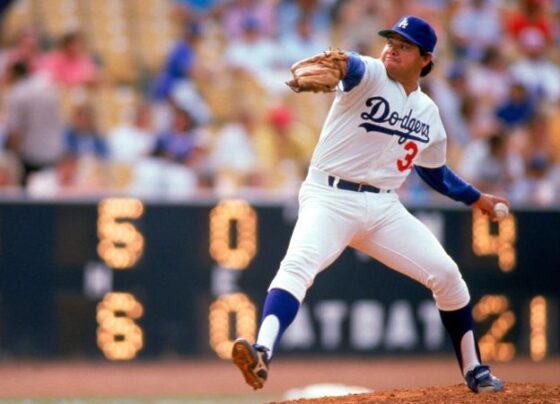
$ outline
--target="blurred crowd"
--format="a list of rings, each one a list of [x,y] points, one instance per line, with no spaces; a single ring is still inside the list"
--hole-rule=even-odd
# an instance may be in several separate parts
[[[121,194],[161,198],[189,198],[208,195],[246,195],[252,192],[293,197],[302,181],[333,96],[329,94],[294,94],[284,83],[290,76],[289,67],[295,62],[333,46],[377,57],[384,43],[376,32],[393,24],[403,14],[415,14],[432,22],[439,36],[433,72],[421,82],[421,88],[438,103],[448,135],[448,164],[468,181],[485,191],[509,197],[515,204],[548,206],[560,203],[560,0],[214,0],[76,1],[78,21],[57,27],[32,9],[40,6],[36,0],[15,0],[4,14],[0,53],[0,194],[21,193],[34,197],[96,196]],[[172,34],[149,49],[147,58],[140,58],[134,41],[142,37],[143,22],[129,16],[144,15],[149,7],[164,13],[164,22]],[[414,174],[400,191],[402,200],[413,202],[438,199]],[[113,7],[125,17],[118,23],[101,18],[87,24],[88,3]],[[14,25],[7,24],[19,8],[28,7],[31,16]],[[100,24],[106,24],[110,40],[100,37]]]

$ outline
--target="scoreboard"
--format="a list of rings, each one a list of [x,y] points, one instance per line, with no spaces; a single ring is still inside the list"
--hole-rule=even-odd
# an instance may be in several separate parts
[[[4,200],[0,202],[0,357],[103,358],[110,360],[129,360],[167,356],[229,358],[232,342],[237,335],[254,339],[267,288],[286,250],[297,215],[297,204],[278,201],[231,199],[173,203],[124,198],[110,198],[92,201],[48,201]],[[560,274],[560,210],[514,209],[514,213],[498,224],[464,207],[431,206],[409,206],[410,210],[431,229],[459,265],[471,293],[481,352],[485,360],[508,361],[520,355],[538,361],[558,353],[558,307]],[[334,264],[318,276],[293,324],[286,333],[279,349],[286,355],[398,355],[446,353],[452,351],[429,290],[352,249],[348,248]]]

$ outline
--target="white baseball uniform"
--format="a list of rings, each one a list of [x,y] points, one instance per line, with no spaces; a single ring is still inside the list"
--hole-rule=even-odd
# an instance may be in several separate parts
[[[446,158],[446,136],[437,107],[429,97],[418,88],[407,96],[402,85],[388,77],[384,65],[379,59],[359,55],[366,69],[358,85],[346,92],[340,84],[313,155],[308,174],[299,194],[300,212],[286,255],[269,289],[279,288],[290,292],[301,302],[317,274],[333,262],[347,246],[352,246],[390,267],[416,280],[431,289],[438,308],[442,310],[456,310],[467,305],[470,299],[467,287],[455,263],[449,256],[432,233],[403,206],[395,192],[408,176],[413,165],[431,168],[444,166]],[[341,188],[347,181],[378,187],[380,192],[359,192]]]
[[[346,69],[314,153],[307,176],[299,193],[300,212],[287,252],[271,285],[264,303],[262,320],[255,345],[242,337],[234,342],[232,350],[233,361],[241,371],[247,383],[256,389],[262,388],[268,376],[269,364],[276,346],[296,315],[308,289],[318,274],[336,259],[347,246],[352,246],[431,289],[443,323],[451,338],[466,383],[473,392],[503,390],[503,383],[491,373],[489,367],[480,363],[479,350],[475,339],[469,292],[456,264],[448,255],[431,232],[405,209],[395,192],[401,185],[413,167],[424,182],[437,191],[456,201],[471,205],[481,198],[481,192],[454,174],[446,165],[446,135],[436,105],[418,88],[407,95],[402,85],[388,77],[385,67],[380,60],[351,53],[348,57]],[[438,37],[430,24],[414,16],[404,16],[390,29],[377,32],[380,36],[388,38],[387,46],[394,47],[394,35],[419,47],[420,55],[433,53]],[[429,73],[432,65],[426,64],[420,73],[421,77]],[[400,48],[390,49],[398,53]]]

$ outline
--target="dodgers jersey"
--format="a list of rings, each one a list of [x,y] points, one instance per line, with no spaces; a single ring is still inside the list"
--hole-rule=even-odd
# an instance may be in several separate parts
[[[402,184],[414,165],[431,168],[443,166],[446,160],[446,134],[436,105],[419,87],[407,96],[401,84],[389,78],[384,65],[379,59],[354,54],[364,63],[365,71],[358,84],[348,91],[344,91],[342,84],[337,87],[336,95],[322,129],[318,143],[314,151],[310,166],[350,181],[370,184],[383,189],[398,189]]]

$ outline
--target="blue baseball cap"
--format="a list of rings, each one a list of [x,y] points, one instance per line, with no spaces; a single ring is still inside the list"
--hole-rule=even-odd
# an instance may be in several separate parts
[[[422,50],[429,53],[433,53],[437,40],[436,33],[429,23],[415,16],[404,16],[391,28],[393,29],[383,30],[378,32],[379,36],[387,37],[391,34],[398,34],[415,44]]]

